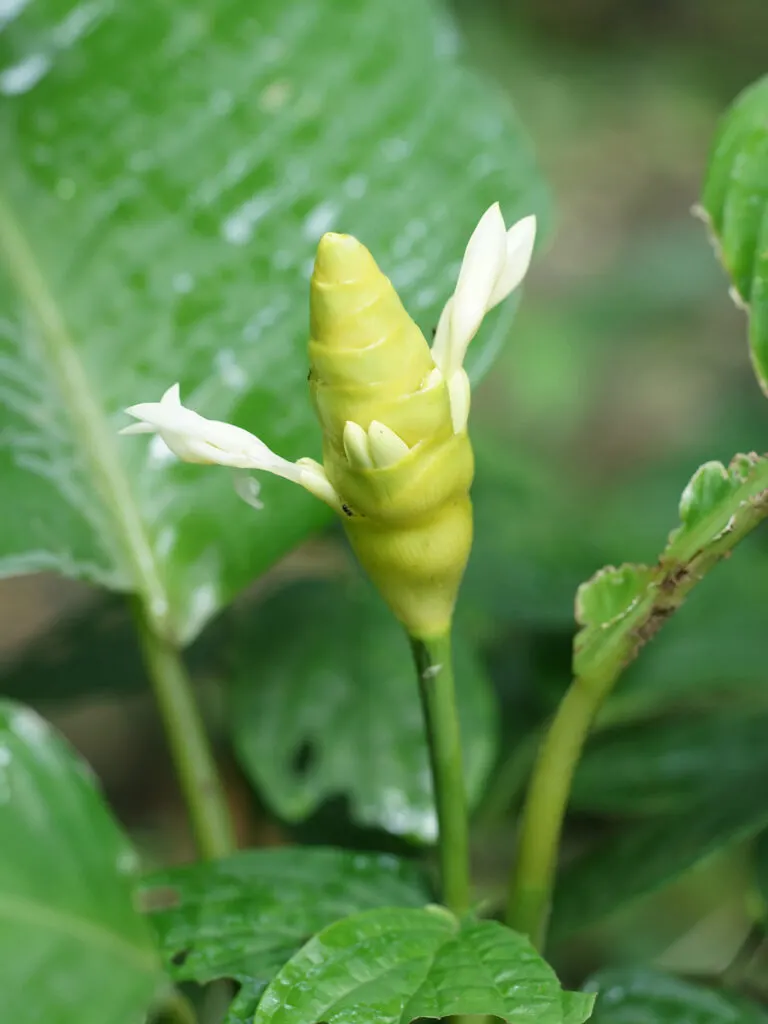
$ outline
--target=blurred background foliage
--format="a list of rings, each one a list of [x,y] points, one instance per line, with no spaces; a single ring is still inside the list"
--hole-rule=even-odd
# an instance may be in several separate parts
[[[701,224],[692,216],[716,122],[733,95],[767,70],[768,9],[762,0],[456,0],[455,13],[467,40],[468,56],[511,98],[534,143],[541,168],[555,198],[551,229],[526,284],[524,299],[499,359],[473,396],[477,538],[459,609],[462,634],[479,662],[466,674],[478,824],[475,856],[478,884],[491,903],[498,899],[513,842],[515,814],[536,736],[569,681],[575,588],[599,567],[628,560],[653,561],[675,524],[681,490],[700,462],[767,447],[768,408],[749,366],[744,315],[735,309]],[[579,982],[596,967],[649,960],[696,975],[717,974],[728,964],[763,905],[755,887],[753,838],[768,822],[766,643],[768,535],[760,530],[702,585],[629,670],[607,708],[577,778],[565,846],[565,889],[555,914],[555,964],[567,982]],[[333,588],[334,632],[365,606],[338,530],[332,529],[291,553],[205,630],[189,654],[220,755],[243,843],[270,846],[294,839],[407,850],[414,835],[426,836],[422,796],[397,789],[413,750],[407,739],[415,711],[383,698],[374,713],[382,727],[364,770],[342,761],[350,747],[340,733],[350,680],[374,664],[379,681],[408,667],[386,625],[362,628],[360,648],[340,667],[328,636],[301,640],[305,666],[273,664],[275,637],[296,630],[289,616],[306,604],[309,623],[317,623],[317,586]],[[150,861],[172,862],[192,856],[183,813],[123,600],[48,576],[29,576],[1,584],[3,692],[40,707],[90,760]],[[230,679],[262,704],[234,717],[240,768],[230,743]],[[299,723],[280,684],[306,670]],[[274,623],[261,643],[252,635],[254,620]],[[394,746],[388,747],[384,716],[390,712]],[[342,781],[360,771],[351,792]],[[768,982],[758,963],[754,983]],[[702,832],[692,838],[692,813]]]

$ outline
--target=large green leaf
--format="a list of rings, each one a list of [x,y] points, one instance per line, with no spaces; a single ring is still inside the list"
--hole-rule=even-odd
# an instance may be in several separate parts
[[[141,902],[151,914],[169,972],[175,980],[203,983],[220,978],[235,979],[242,987],[229,1019],[252,1013],[263,987],[309,937],[340,918],[374,906],[421,906],[430,898],[416,865],[386,855],[357,853],[327,848],[299,848],[245,851],[216,862],[179,867],[153,875],[142,884]]]
[[[622,815],[685,812],[691,805],[703,802],[711,792],[721,792],[725,786],[750,786],[759,788],[768,774],[768,712],[735,713],[719,710],[712,713],[690,713],[668,721],[645,723],[618,729],[601,735],[588,748],[576,772],[570,802],[571,808]]]
[[[447,1017],[457,1014],[492,1014],[507,1020],[536,1020],[538,1024],[579,1024],[589,1016],[593,997],[579,993],[563,993],[553,972],[525,938],[494,921],[459,920],[441,907],[414,910],[388,908],[361,913],[333,924],[309,941],[285,966],[267,988],[259,1004],[253,1024],[347,1024],[351,1019],[379,1024],[406,1024],[415,1018]]]
[[[761,1006],[722,990],[718,991],[648,968],[606,969],[593,976],[584,988],[599,992],[592,1019],[597,1024],[693,1024],[767,1024],[768,1014]]]
[[[768,75],[742,93],[725,116],[711,152],[703,195],[703,207],[721,259],[733,282],[734,296],[749,312],[749,336],[753,365],[762,389],[768,391]]]
[[[168,385],[180,379],[183,397],[201,413],[248,427],[289,458],[319,453],[319,440],[306,390],[307,273],[316,241],[329,227],[354,232],[370,246],[427,332],[451,288],[467,234],[486,205],[499,198],[509,219],[543,205],[528,146],[507,104],[456,62],[457,37],[429,0],[360,0],[296,0],[288,5],[264,0],[172,0],[158,7],[125,0],[84,6],[69,0],[13,5],[0,38],[0,262],[2,393],[0,472],[5,497],[0,569],[5,574],[51,569],[142,594],[156,623],[187,640],[252,577],[327,518],[325,506],[285,481],[264,479],[260,515],[238,500],[224,470],[175,464],[157,443],[114,438],[126,403],[157,399]],[[471,367],[477,373],[487,365],[508,327],[512,307],[472,346]]]
[[[555,892],[552,928],[556,938],[589,926],[627,904],[666,885],[709,856],[750,838],[768,825],[768,796],[763,785],[752,778],[747,785],[731,779],[731,785],[713,786],[704,798],[679,813],[651,819],[627,827],[576,860],[564,870]]]
[[[349,583],[312,582],[289,586],[260,608],[254,622],[249,615],[241,621],[241,660],[232,697],[232,725],[236,750],[245,769],[277,812],[291,821],[305,817],[329,797],[346,793],[357,821],[382,827],[391,832],[431,840],[437,829],[416,675],[405,634],[373,592],[356,580]],[[459,640],[455,646],[457,693],[463,735],[467,783],[470,799],[478,798],[496,751],[496,714],[489,682],[476,656]]]
[[[132,880],[137,864],[133,850],[105,806],[88,769],[33,711],[9,702],[0,703],[0,977],[3,1019],[19,1024],[39,1024],[40,1020],[84,1024],[136,1024],[164,982],[151,930],[132,904]]]

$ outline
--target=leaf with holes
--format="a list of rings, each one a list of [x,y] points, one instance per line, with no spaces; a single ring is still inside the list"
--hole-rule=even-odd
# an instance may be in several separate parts
[[[524,937],[493,921],[459,920],[443,908],[435,907],[416,910],[388,908],[364,912],[333,924],[311,939],[283,968],[263,993],[253,1024],[346,1024],[351,1020],[404,1024],[416,1018],[441,1018],[461,1014],[491,1014],[506,1020],[536,1020],[538,1024],[579,1024],[588,1018],[594,998],[588,994],[563,992],[554,973]]]
[[[387,855],[359,853],[320,847],[314,848],[245,851],[219,861],[174,868],[151,876],[143,883],[139,897],[157,933],[169,973],[176,981],[194,981],[201,984],[220,978],[234,979],[242,985],[238,1001],[252,1011],[264,986],[309,937],[340,918],[364,909],[385,905],[418,907],[429,901],[429,893],[416,865]]]
[[[602,970],[591,978],[584,987],[589,991],[598,993],[592,1020],[596,1024],[705,1024],[768,1024],[768,1013],[760,1006],[734,993],[709,988],[648,968],[619,968]]]
[[[353,815],[362,824],[380,826],[394,833],[432,841],[437,829],[415,670],[405,634],[368,586],[356,581],[348,584],[317,582],[289,586],[262,606],[257,621],[244,616],[240,629],[240,661],[232,696],[232,726],[235,746],[243,767],[275,810],[287,820],[302,820],[328,798],[342,793],[350,798]],[[495,755],[497,739],[496,716],[490,684],[476,656],[459,639],[455,646],[457,698],[463,734],[467,783],[470,800],[478,797]]]
[[[0,36],[0,223],[0,360],[1,366],[0,473],[5,497],[0,572],[6,574],[52,569],[142,595],[157,625],[187,641],[254,576],[326,520],[327,508],[281,479],[264,478],[259,515],[237,498],[226,470],[176,464],[162,445],[115,437],[126,404],[155,400],[177,379],[187,402],[205,415],[238,423],[289,458],[319,454],[319,437],[306,388],[309,267],[319,235],[329,228],[354,232],[370,247],[428,333],[451,289],[468,234],[486,206],[498,198],[508,219],[542,208],[542,193],[527,144],[507,104],[457,62],[455,33],[429,0],[272,2],[268,0],[171,0],[158,8],[127,0],[83,5],[70,0],[13,5]],[[508,327],[511,308],[471,346],[473,372],[486,368]]]
[[[744,91],[736,100],[724,118],[710,154],[702,201],[702,208],[723,264],[732,280],[734,298],[748,310],[750,347],[754,369],[763,390],[768,394],[768,75]]]
[[[133,906],[132,887],[136,856],[106,807],[87,768],[35,712],[10,702],[0,702],[0,977],[4,1019],[19,1024],[37,1024],[41,1020],[76,1021],[80,1024],[136,1024],[164,984],[160,962],[149,926]]]

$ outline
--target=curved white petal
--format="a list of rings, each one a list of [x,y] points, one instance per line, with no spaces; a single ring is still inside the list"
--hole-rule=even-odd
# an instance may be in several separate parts
[[[466,371],[460,369],[448,380],[448,390],[453,428],[455,434],[461,433],[466,428],[469,416],[471,397],[471,387]]]
[[[466,351],[466,347],[481,323],[496,283],[504,267],[507,252],[506,229],[499,205],[495,203],[482,216],[467,245],[453,298],[453,307],[451,315],[451,351],[448,361],[451,366],[455,365],[454,349]],[[457,365],[461,365],[462,354]]]
[[[370,423],[368,432],[369,448],[376,468],[384,468],[396,464],[410,452],[409,446],[397,434],[384,424],[375,420]]]
[[[486,312],[490,310],[500,303],[521,283],[531,262],[536,235],[537,223],[535,215],[530,215],[515,223],[506,234],[506,254],[503,267],[490,296]]]
[[[440,316],[431,349],[433,359],[436,367],[443,371],[449,360],[449,356],[451,336],[451,317],[453,306],[453,296],[451,296],[444,306]]]
[[[240,469],[267,471],[302,485],[335,507],[339,506],[338,498],[320,465],[309,460],[289,461],[276,454],[256,436],[241,428],[221,421],[209,420],[181,404],[178,383],[165,392],[160,402],[137,404],[124,410],[140,422],[123,429],[122,433],[145,433],[156,432],[171,451],[181,460],[193,463],[214,464]]]
[[[370,452],[368,436],[364,428],[354,421],[346,421],[343,432],[342,440],[345,453],[348,462],[351,467],[357,469],[370,469],[374,467]]]

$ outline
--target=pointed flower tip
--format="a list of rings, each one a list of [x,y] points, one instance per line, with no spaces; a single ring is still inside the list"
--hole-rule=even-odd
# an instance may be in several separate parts
[[[375,266],[373,258],[364,245],[351,235],[330,232],[323,235],[318,245],[313,276],[329,283],[336,283],[358,279],[370,270],[371,265]]]

